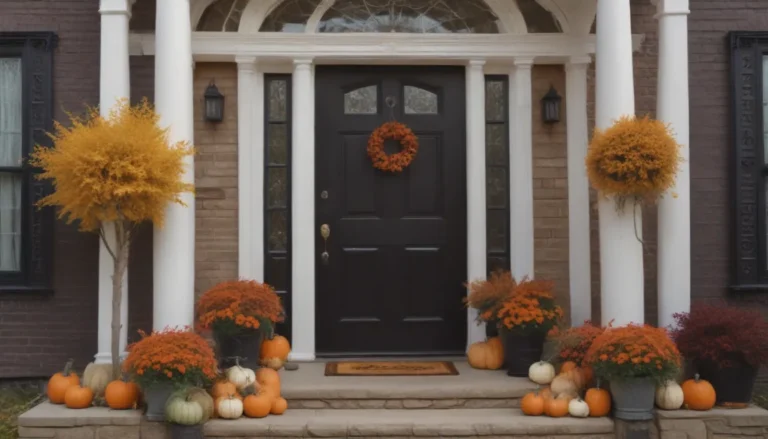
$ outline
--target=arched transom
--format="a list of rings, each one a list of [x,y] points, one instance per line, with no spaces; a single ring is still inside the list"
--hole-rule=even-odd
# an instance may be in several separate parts
[[[484,34],[511,33],[515,34],[538,33],[561,33],[563,27],[552,13],[543,7],[538,0],[212,0],[204,0],[207,4],[195,27],[197,31],[210,32],[241,32],[245,33],[268,32],[291,33],[451,33]]]

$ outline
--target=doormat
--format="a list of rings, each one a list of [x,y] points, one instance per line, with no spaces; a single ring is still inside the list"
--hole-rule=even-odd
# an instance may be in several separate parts
[[[428,376],[451,375],[460,375],[452,362],[446,361],[420,362],[396,361],[375,361],[373,362],[330,362],[326,364],[325,372],[325,376]]]

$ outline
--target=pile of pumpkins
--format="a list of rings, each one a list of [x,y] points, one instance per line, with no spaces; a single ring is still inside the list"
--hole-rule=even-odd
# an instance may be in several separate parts
[[[531,365],[529,369],[529,379],[539,385],[536,391],[526,394],[521,401],[521,409],[524,414],[530,416],[546,415],[552,417],[563,417],[568,415],[581,418],[606,416],[610,413],[611,405],[610,393],[598,386],[587,389],[593,379],[592,369],[588,367],[578,367],[573,361],[564,362],[557,375],[554,366],[547,361],[540,361]],[[583,397],[579,396],[586,390]]]
[[[82,385],[77,374],[71,371],[73,361],[69,360],[62,371],[55,374],[48,380],[47,395],[52,404],[63,404],[70,409],[82,409],[90,407],[93,403],[95,395],[93,389],[87,384],[86,375]],[[124,379],[119,379],[106,383],[103,387],[103,395],[106,403],[110,408],[123,410],[135,408],[138,402],[140,394],[138,386],[134,383]]]
[[[279,375],[277,371],[268,367],[262,367],[255,371],[237,364],[226,371],[226,379],[215,383],[211,391],[214,403],[212,416],[224,419],[237,419],[244,415],[250,418],[262,418],[271,414],[276,415],[282,415],[287,409],[287,401],[281,397],[281,384]]]

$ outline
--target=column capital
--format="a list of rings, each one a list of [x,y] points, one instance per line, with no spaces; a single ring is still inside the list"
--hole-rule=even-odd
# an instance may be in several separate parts
[[[133,4],[134,4],[135,0],[100,0],[99,9],[99,13],[102,15],[125,15],[130,17]]]
[[[531,69],[534,63],[534,57],[516,57],[518,58],[514,58],[513,63],[514,66],[519,69]]]
[[[592,57],[588,55],[583,55],[581,56],[571,56],[565,64],[567,70],[571,68],[577,68],[579,69],[588,67],[592,62]]]
[[[257,64],[257,58],[254,56],[235,56],[235,62],[237,63],[237,67],[239,72],[252,72],[256,70]]]
[[[299,69],[304,68],[309,69],[312,65],[314,60],[310,57],[311,58],[297,58],[293,60],[293,62],[294,68]]]
[[[650,0],[652,4],[658,8],[654,18],[660,18],[664,16],[681,15],[690,15],[689,4],[689,0]]]
[[[471,68],[482,69],[483,69],[486,64],[486,60],[484,59],[472,59],[468,61],[467,66]]]

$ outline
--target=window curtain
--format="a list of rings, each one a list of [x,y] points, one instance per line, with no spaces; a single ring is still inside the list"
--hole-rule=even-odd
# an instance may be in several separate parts
[[[17,58],[0,58],[0,167],[22,168],[22,95],[21,60]],[[10,172],[0,172],[0,271],[19,271],[21,267],[21,201],[23,174]]]

